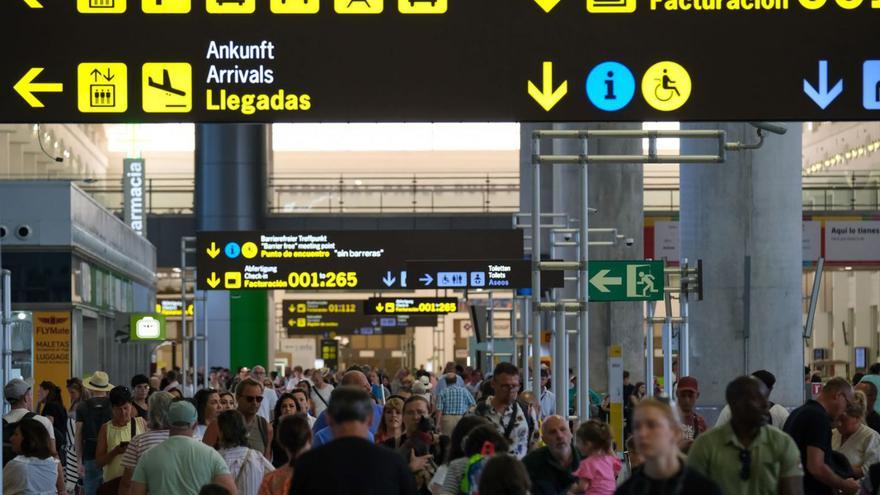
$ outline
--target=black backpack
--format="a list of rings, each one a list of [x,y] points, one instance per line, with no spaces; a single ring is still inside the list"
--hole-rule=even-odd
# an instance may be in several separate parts
[[[87,400],[83,408],[85,414],[83,418],[77,417],[77,421],[83,423],[82,430],[82,434],[83,452],[81,453],[84,460],[93,460],[95,457],[98,436],[101,426],[111,420],[112,416],[112,410],[109,400],[105,397],[98,397]]]
[[[18,423],[27,419],[32,419],[38,415],[32,412],[27,412],[18,422],[10,423],[4,419],[2,420],[3,434],[3,465],[5,466],[15,455],[12,449],[11,442],[11,438],[15,430]],[[64,459],[67,445],[66,436],[57,428],[53,426],[53,433],[55,437],[55,447],[60,459]]]
[[[32,412],[27,412],[18,422],[10,423],[5,419],[2,420],[3,434],[3,466],[5,466],[15,455],[12,450],[11,439],[18,423],[23,420],[35,418],[36,414]]]

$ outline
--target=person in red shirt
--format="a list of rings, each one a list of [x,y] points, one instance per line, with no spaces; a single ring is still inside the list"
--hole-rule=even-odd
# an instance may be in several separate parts
[[[687,452],[690,447],[698,436],[707,430],[706,422],[704,418],[695,412],[696,403],[700,396],[698,382],[696,378],[690,376],[686,376],[679,379],[676,390],[676,400],[681,418],[683,432],[680,447],[683,452]]]

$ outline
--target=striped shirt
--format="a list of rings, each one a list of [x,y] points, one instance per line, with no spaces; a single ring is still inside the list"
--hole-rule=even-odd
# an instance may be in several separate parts
[[[122,468],[129,468],[133,470],[136,466],[141,456],[153,447],[161,443],[169,438],[169,430],[154,430],[138,435],[132,439],[123,456],[121,462]]]
[[[437,408],[445,415],[464,415],[475,403],[474,398],[468,390],[461,386],[453,385],[444,389],[439,395]]]

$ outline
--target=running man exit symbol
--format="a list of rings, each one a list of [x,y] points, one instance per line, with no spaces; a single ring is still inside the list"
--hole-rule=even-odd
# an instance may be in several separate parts
[[[632,264],[627,266],[627,297],[639,297],[646,298],[659,292],[655,286],[656,278],[651,272],[651,265],[645,264]]]

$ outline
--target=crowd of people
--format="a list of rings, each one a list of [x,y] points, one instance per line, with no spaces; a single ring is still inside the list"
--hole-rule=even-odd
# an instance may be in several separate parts
[[[65,383],[71,404],[64,404],[60,387],[50,382],[39,383],[36,395],[28,382],[17,378],[5,384],[5,396],[12,410],[3,417],[3,494],[151,494],[330,495],[334,494],[505,495],[643,494],[710,495],[784,495],[877,494],[880,487],[880,406],[877,402],[880,364],[853,383],[837,377],[825,382],[816,398],[791,411],[769,400],[776,378],[765,369],[733,380],[726,386],[726,405],[712,428],[698,412],[699,382],[694,376],[679,377],[672,398],[650,398],[643,383],[631,384],[627,372],[624,382],[624,443],[618,446],[612,426],[607,422],[608,398],[591,398],[591,420],[576,424],[556,413],[549,369],[540,369],[542,388],[537,394],[522,392],[521,371],[511,363],[499,363],[490,375],[449,363],[442,373],[402,370],[393,376],[367,366],[353,366],[343,371],[290,369],[286,374],[269,373],[261,366],[237,371],[213,370],[208,377],[211,388],[183,387],[178,370],[132,377],[126,386],[114,386],[106,372],[96,371],[86,380],[72,379]]]

